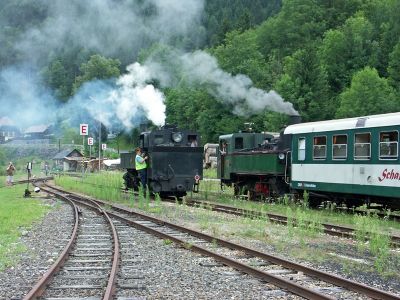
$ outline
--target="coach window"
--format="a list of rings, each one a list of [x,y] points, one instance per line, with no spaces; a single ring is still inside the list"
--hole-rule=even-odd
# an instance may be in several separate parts
[[[370,133],[362,133],[358,134],[355,134],[354,154],[354,158],[360,160],[364,159],[365,160],[370,159],[371,155],[371,147],[370,140],[371,142],[371,137]]]
[[[298,160],[300,161],[304,161],[305,159],[306,142],[306,139],[304,138],[299,138],[298,141]]]
[[[235,150],[242,149],[243,149],[243,139],[242,137],[238,137],[236,138],[235,139]]]
[[[332,149],[332,155],[333,159],[346,159],[347,157],[347,135],[334,135],[332,141],[333,148]]]
[[[318,136],[313,138],[313,159],[326,159],[326,150],[327,140],[326,136]]]
[[[397,159],[398,155],[398,133],[397,131],[393,131],[391,132],[381,132],[380,134],[379,155],[380,159]]]

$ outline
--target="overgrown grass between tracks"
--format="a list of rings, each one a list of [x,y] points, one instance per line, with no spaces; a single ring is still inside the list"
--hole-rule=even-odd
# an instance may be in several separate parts
[[[277,203],[253,202],[242,199],[234,199],[232,190],[227,190],[216,197],[213,193],[219,189],[219,183],[214,181],[202,182],[202,190],[210,195],[213,201],[226,204],[260,213],[278,213],[287,216],[289,225],[286,229],[288,234],[286,235],[289,240],[281,246],[285,248],[294,241],[298,241],[296,248],[299,253],[304,249],[305,255],[309,250],[307,243],[310,239],[317,239],[322,230],[322,223],[332,223],[347,224],[354,227],[359,238],[360,248],[376,256],[375,261],[375,269],[382,273],[388,260],[387,256],[389,252],[387,235],[383,235],[378,232],[388,232],[394,228],[400,228],[399,224],[391,221],[383,221],[371,216],[362,217],[334,211],[331,207],[320,211],[308,209],[307,193],[301,205],[295,205],[288,196],[284,197]],[[264,228],[272,227],[266,218],[249,215],[244,218],[237,218],[233,221],[228,221],[223,217],[216,217],[210,206],[202,204],[201,209],[193,213],[192,209],[183,202],[172,207],[160,201],[159,197],[151,204],[148,191],[145,197],[142,190],[138,195],[122,194],[120,190],[122,184],[121,173],[100,173],[83,179],[79,178],[62,177],[56,180],[57,184],[92,196],[101,199],[128,204],[146,211],[177,220],[186,221],[197,223],[201,230],[205,230],[217,236],[222,236],[227,234],[262,240],[272,240],[276,237]],[[361,236],[366,236],[365,229],[377,232],[367,237],[371,240],[367,243]],[[196,194],[192,194],[188,197],[196,198]]]
[[[130,203],[129,195],[125,195],[121,192],[121,188],[123,183],[122,177],[122,173],[118,172],[103,172],[105,173],[87,174],[83,177],[56,176],[54,180],[55,180],[55,184],[60,186],[68,190],[72,190],[78,192],[86,194],[98,199],[121,203]]]

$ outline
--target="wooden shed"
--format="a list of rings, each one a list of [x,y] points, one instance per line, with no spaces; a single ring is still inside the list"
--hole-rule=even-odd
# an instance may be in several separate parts
[[[73,150],[68,149],[62,151],[55,155],[53,159],[54,163],[54,168],[60,171],[77,171],[78,167],[78,164],[82,162],[83,161],[83,157],[82,153],[78,150],[77,149],[73,149]]]

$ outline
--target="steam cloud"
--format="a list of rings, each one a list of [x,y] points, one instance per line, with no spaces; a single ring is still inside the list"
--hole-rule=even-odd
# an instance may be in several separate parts
[[[143,0],[92,0],[88,1],[74,0],[69,1],[55,0],[53,1],[40,1],[41,8],[48,16],[44,22],[27,30],[15,45],[15,51],[23,61],[22,65],[0,71],[0,116],[9,116],[19,127],[26,127],[33,124],[48,123],[55,121],[56,101],[49,90],[44,87],[38,75],[40,70],[52,59],[63,53],[66,46],[89,53],[94,52],[109,57],[117,56],[128,62],[135,59],[140,49],[148,47],[156,42],[168,44],[188,36],[192,29],[199,26],[204,6],[204,0]],[[128,74],[113,82],[109,81],[86,83],[74,97],[56,113],[64,117],[75,116],[85,123],[88,113],[98,120],[102,120],[108,124],[120,123],[129,128],[139,123],[146,116],[156,124],[162,124],[165,117],[165,107],[162,103],[163,97],[160,91],[138,79],[133,79],[131,70],[139,66],[128,68]],[[96,106],[91,102],[89,97],[96,100]],[[0,26],[7,26],[0,20]],[[204,37],[198,36],[199,41]]]
[[[0,116],[7,116],[17,125],[21,127],[27,127],[31,125],[37,125],[38,120],[45,123],[53,121],[54,111],[57,111],[57,101],[52,97],[51,92],[42,85],[40,79],[37,75],[37,70],[32,69],[24,66],[18,67],[10,67],[0,72]]]
[[[137,63],[127,66],[128,73],[120,77],[116,82],[112,81],[94,81],[84,84],[75,97],[68,102],[66,109],[71,112],[81,105],[94,119],[100,121],[107,126],[113,126],[118,128],[120,124],[129,129],[138,125],[146,119],[151,120],[154,124],[159,126],[164,125],[165,119],[165,112],[164,95],[152,85],[145,82],[151,79],[150,74],[146,68]]]
[[[196,51],[192,53],[180,53],[176,51],[170,51],[168,59],[174,62],[172,69],[178,69],[182,71],[178,74],[169,72],[170,67],[161,62],[155,57],[151,57],[144,63],[151,73],[153,78],[158,79],[163,87],[172,87],[180,83],[184,79],[185,83],[194,86],[200,85],[204,87],[218,100],[225,103],[231,103],[234,107],[234,113],[240,115],[246,115],[254,113],[258,113],[265,109],[290,115],[298,115],[298,113],[293,107],[292,103],[285,101],[279,94],[274,91],[267,92],[254,87],[253,83],[249,77],[241,74],[237,75],[232,75],[222,70],[218,65],[216,58],[203,51]]]
[[[29,120],[33,124],[51,122],[50,116],[55,116],[56,102],[51,96],[50,92],[41,86],[40,79],[33,75],[32,68],[39,69],[48,62],[49,52],[57,53],[62,50],[66,43],[73,47],[86,49],[108,56],[125,54],[125,58],[135,58],[139,50],[156,42],[167,44],[179,37],[184,37],[191,33],[191,28],[199,25],[204,6],[204,0],[148,0],[144,1],[124,0],[94,0],[88,1],[74,0],[68,1],[56,0],[45,2],[49,16],[44,23],[26,31],[16,48],[31,66],[29,70],[25,68],[10,68],[0,73],[0,116],[7,115],[15,120],[20,120],[19,125],[26,126]],[[62,115],[75,116],[84,121],[88,113],[95,119],[107,125],[122,125],[129,129],[141,123],[145,117],[157,125],[163,125],[165,121],[165,107],[163,93],[147,82],[157,79],[163,87],[174,87],[183,77],[188,85],[203,85],[218,100],[234,105],[234,113],[242,115],[259,112],[266,108],[270,110],[290,114],[297,114],[291,103],[286,102],[274,91],[266,92],[253,86],[251,79],[244,75],[232,75],[220,69],[216,59],[203,51],[197,51],[193,53],[181,53],[176,50],[170,53],[175,69],[181,70],[179,74],[171,74],[169,67],[152,57],[142,65],[135,63],[127,66],[127,73],[115,80],[96,81],[85,83],[73,98],[58,111]]]
[[[108,56],[113,56],[125,54],[132,60],[140,49],[150,46],[155,42],[169,44],[174,39],[186,36],[192,32],[192,28],[199,25],[204,6],[204,0],[147,0],[143,1],[133,0],[92,0],[88,1],[76,0],[65,1],[61,0],[42,1],[42,5],[47,5],[46,9],[49,16],[44,23],[25,32],[21,40],[16,46],[16,51],[21,51],[25,56],[40,62],[47,58],[50,51],[57,53],[67,45],[72,48],[85,49]]]

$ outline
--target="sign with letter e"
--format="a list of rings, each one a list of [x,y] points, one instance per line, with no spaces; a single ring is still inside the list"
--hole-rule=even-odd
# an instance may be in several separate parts
[[[102,144],[102,148],[101,146],[102,150],[106,150],[107,149],[107,145],[106,144]]]
[[[88,124],[80,124],[80,135],[88,135]]]
[[[91,137],[89,137],[87,141],[89,146],[92,146],[94,143],[94,139]]]

